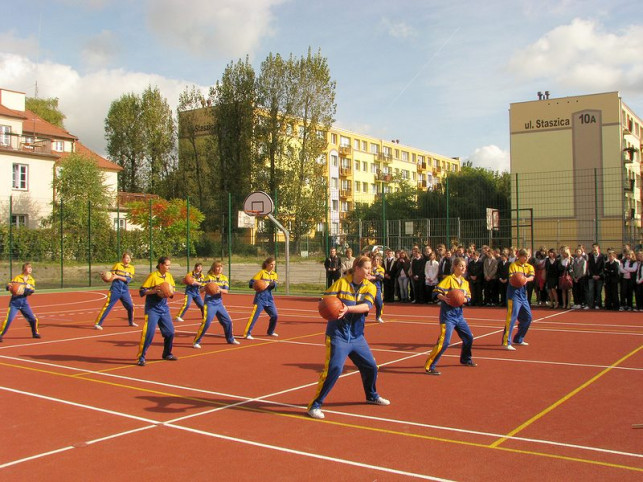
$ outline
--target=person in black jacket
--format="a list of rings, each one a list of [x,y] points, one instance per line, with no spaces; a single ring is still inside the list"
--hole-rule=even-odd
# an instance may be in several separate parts
[[[591,308],[600,309],[602,305],[601,299],[603,286],[605,262],[605,256],[600,251],[600,247],[596,242],[592,246],[592,253],[589,254],[588,259],[588,287],[586,305]]]
[[[439,261],[438,280],[440,281],[451,274],[451,265],[452,261],[451,257],[452,255],[450,250],[445,250],[442,257]]]
[[[562,266],[559,259],[556,256],[556,250],[552,248],[548,250],[548,256],[545,262],[545,282],[551,304],[551,308],[556,309],[559,307],[558,289],[558,284],[559,278],[562,273]]]
[[[411,264],[410,272],[413,291],[413,303],[422,304],[426,302],[424,294],[425,288],[425,260],[418,246],[414,246],[412,250],[413,255],[410,262]]]
[[[497,268],[498,286],[500,297],[500,306],[505,307],[507,306],[507,291],[509,275],[509,268],[511,263],[508,261],[507,252],[503,251],[500,255]]]
[[[389,248],[385,253],[386,256],[383,260],[383,267],[385,272],[383,281],[384,295],[384,302],[387,303],[394,302],[395,300],[396,271],[398,267],[396,261],[393,250]]]
[[[336,248],[331,248],[330,250],[329,257],[325,260],[324,264],[326,272],[326,288],[328,288],[336,281],[340,279],[341,275],[341,260],[337,254]]]
[[[610,310],[619,310],[619,303],[618,289],[620,277],[619,269],[620,267],[620,263],[614,250],[608,248],[608,258],[605,263],[604,272],[605,298],[605,309]]]
[[[467,271],[471,294],[471,306],[483,306],[483,300],[482,291],[484,275],[484,263],[480,260],[478,251],[473,250],[467,266]]]

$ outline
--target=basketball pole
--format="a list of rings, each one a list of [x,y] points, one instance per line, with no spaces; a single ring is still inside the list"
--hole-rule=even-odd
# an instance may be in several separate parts
[[[285,268],[286,272],[286,295],[290,295],[290,283],[289,268],[290,260],[289,239],[290,233],[272,214],[268,214],[267,217],[284,233],[285,243],[285,254],[286,264]]]

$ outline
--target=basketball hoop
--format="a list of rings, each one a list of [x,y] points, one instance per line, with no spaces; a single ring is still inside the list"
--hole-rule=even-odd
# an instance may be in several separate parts
[[[267,216],[273,213],[274,209],[274,203],[271,197],[266,193],[262,191],[256,191],[249,194],[244,201],[244,212],[249,215],[254,217]]]
[[[265,216],[262,211],[258,210],[248,210],[244,212],[250,216],[257,217],[261,217]]]

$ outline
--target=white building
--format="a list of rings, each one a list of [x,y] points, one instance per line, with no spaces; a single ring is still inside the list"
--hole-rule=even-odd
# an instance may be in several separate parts
[[[6,222],[11,210],[11,223],[16,226],[38,227],[41,219],[47,217],[51,212],[51,204],[55,199],[53,184],[57,164],[68,155],[75,152],[95,160],[104,174],[105,182],[115,202],[117,197],[117,174],[123,168],[97,154],[81,144],[76,136],[63,129],[49,123],[25,108],[25,93],[0,88],[0,210],[1,222]]]

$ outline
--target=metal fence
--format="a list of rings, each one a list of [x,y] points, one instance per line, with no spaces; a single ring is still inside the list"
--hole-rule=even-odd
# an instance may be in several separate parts
[[[441,217],[418,219],[386,219],[384,208],[379,219],[354,219],[343,224],[340,232],[330,234],[327,223],[320,222],[320,229],[292,246],[291,258],[303,269],[291,271],[290,284],[313,285],[324,283],[323,261],[330,247],[339,247],[340,254],[347,246],[357,253],[372,245],[384,245],[396,249],[410,249],[414,244],[487,245],[495,247],[555,247],[565,244],[573,246],[598,242],[605,247],[619,247],[624,243],[641,244],[640,211],[641,196],[620,169],[521,174],[511,175],[511,210],[499,211],[497,222],[493,227],[487,218]],[[19,273],[23,261],[37,262],[40,287],[77,287],[102,285],[98,274],[119,259],[122,252],[129,251],[142,270],[152,270],[159,255],[170,255],[180,270],[187,269],[196,261],[223,260],[228,276],[237,281],[259,266],[264,256],[275,255],[280,264],[284,256],[284,240],[278,236],[275,241],[268,229],[253,231],[236,227],[236,212],[242,207],[223,202],[212,218],[221,220],[207,232],[190,237],[190,217],[184,219],[185,233],[180,235],[154,223],[150,200],[149,230],[124,223],[125,215],[118,207],[98,211],[89,204],[76,209],[76,216],[66,217],[66,206],[57,205],[53,210],[48,200],[13,196],[0,200],[0,274],[4,280]],[[494,208],[492,200],[478,199],[481,206]],[[56,213],[45,228],[38,219],[44,219]],[[107,225],[96,223],[100,219],[108,219]],[[453,200],[445,196],[444,203],[448,206]]]

